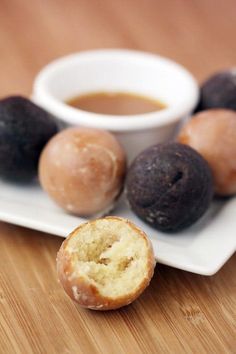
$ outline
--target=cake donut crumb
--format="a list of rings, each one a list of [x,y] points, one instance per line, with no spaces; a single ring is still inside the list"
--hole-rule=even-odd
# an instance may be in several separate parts
[[[151,243],[146,234],[129,220],[113,216],[103,218],[90,221],[81,225],[72,232],[62,244],[57,256],[57,271],[59,280],[67,294],[75,301],[85,308],[96,310],[107,310],[116,309],[129,304],[135,300],[145,289],[149,284],[154,272],[155,262],[154,255]]]

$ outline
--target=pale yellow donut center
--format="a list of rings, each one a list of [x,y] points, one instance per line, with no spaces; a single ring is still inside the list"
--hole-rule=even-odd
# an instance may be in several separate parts
[[[71,254],[74,271],[72,277],[82,276],[86,281],[94,285],[99,291],[101,295],[111,298],[119,296],[125,296],[136,291],[140,285],[148,276],[148,262],[150,262],[150,249],[147,240],[127,223],[116,220],[103,219],[95,221],[97,223],[87,224],[78,230],[78,234],[72,237],[67,245],[67,251]]]

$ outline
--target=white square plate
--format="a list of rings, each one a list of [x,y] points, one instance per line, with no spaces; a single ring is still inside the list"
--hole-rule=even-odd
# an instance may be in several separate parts
[[[158,262],[178,268],[200,274],[207,275],[211,275],[217,272],[236,250],[236,197],[224,201],[220,200],[214,201],[205,216],[194,225],[182,232],[175,234],[165,234],[155,230],[150,227],[137,218],[129,209],[124,200],[120,200],[112,214],[130,219],[138,225],[145,231],[152,241],[156,258]],[[12,223],[64,237],[81,223],[86,221],[86,219],[70,215],[66,213],[55,205],[41,189],[38,185],[24,187],[22,186],[0,182],[0,220]]]

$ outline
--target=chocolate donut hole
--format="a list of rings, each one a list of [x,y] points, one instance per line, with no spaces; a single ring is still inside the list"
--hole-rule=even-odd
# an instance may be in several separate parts
[[[16,96],[13,96],[0,100],[0,177],[13,181],[28,182],[37,176],[37,169],[39,157],[42,150],[45,145],[52,136],[57,133],[58,129],[57,123],[51,115],[24,97]]]
[[[198,105],[195,111],[197,112],[200,111],[213,108],[224,108],[234,110],[236,110],[236,68],[233,68],[226,71],[220,72],[212,76],[202,84],[200,92],[200,100]]]
[[[206,211],[212,199],[213,193],[213,185],[211,172],[207,163],[196,151],[189,147],[178,143],[169,143],[165,144],[159,144],[151,147],[142,152],[134,161],[129,169],[126,182],[126,195],[131,208],[140,218],[157,229],[166,232],[175,232],[185,228],[198,220]]]

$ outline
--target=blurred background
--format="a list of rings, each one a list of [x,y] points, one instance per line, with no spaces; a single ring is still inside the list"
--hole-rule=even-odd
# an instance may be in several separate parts
[[[129,48],[153,52],[169,57],[186,66],[200,81],[204,79],[210,74],[220,69],[233,66],[236,62],[236,0],[230,0],[69,0],[0,0],[0,96],[16,93],[30,94],[34,76],[46,63],[60,56],[73,52],[97,48]]]

